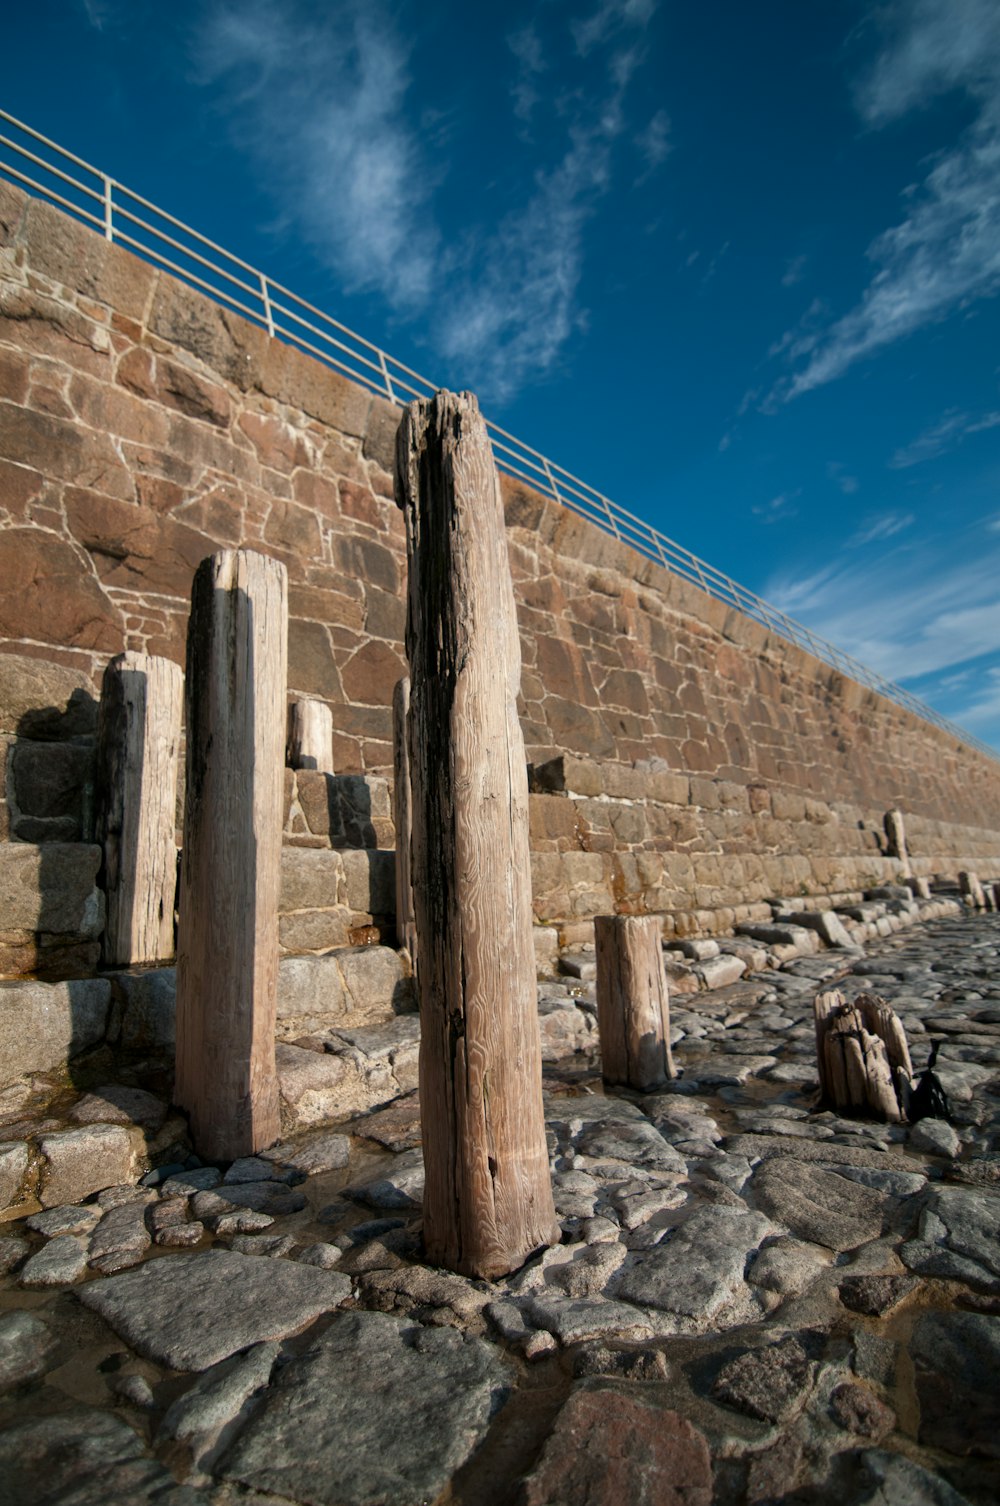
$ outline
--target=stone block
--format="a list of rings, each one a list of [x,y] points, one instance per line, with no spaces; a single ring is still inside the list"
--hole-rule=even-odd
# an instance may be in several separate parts
[[[328,909],[303,910],[279,916],[279,945],[283,954],[319,953],[350,944],[350,934],[355,922],[354,913],[344,907]]]
[[[278,990],[279,1034],[287,1035],[292,1021],[296,1035],[324,1029],[389,1022],[401,1010],[413,1007],[412,982],[405,974],[399,956],[389,947],[372,946],[342,949],[322,956],[285,957],[279,967]]]
[[[22,1202],[22,1190],[25,1177],[28,1171],[30,1158],[28,1145],[21,1141],[6,1141],[0,1145],[0,1213]]]
[[[90,680],[81,672],[41,659],[5,652],[0,654],[0,732],[13,734],[36,741],[50,741],[92,737],[96,734],[97,702]]]
[[[44,643],[114,654],[122,649],[124,638],[124,622],[120,610],[104,592],[80,551],[65,540],[33,528],[11,528],[0,535],[0,635],[16,640],[28,638]],[[36,444],[45,445],[45,435],[25,440],[37,462]],[[63,469],[87,470],[82,460],[75,468],[67,461]],[[112,465],[113,455],[96,463]],[[6,443],[8,435],[0,433],[0,443]]]
[[[141,321],[158,272],[154,268],[126,250],[109,242],[89,228],[39,200],[31,199],[28,203],[24,227],[24,236],[32,269],[96,301],[108,304],[119,316]]]
[[[18,740],[11,750],[7,799],[17,810],[16,831],[21,836],[21,820],[26,817],[53,820],[61,818],[74,830],[69,840],[79,839],[85,812],[86,794],[93,781],[93,749],[88,746]]]
[[[226,309],[211,299],[169,277],[161,275],[158,279],[155,296],[148,320],[150,330],[168,342],[192,354],[220,376],[246,391],[259,379],[269,342],[266,332]]]
[[[49,843],[42,846],[18,843],[0,845],[0,929],[7,933],[17,931],[40,932],[98,940],[104,923],[104,896],[95,883],[101,859],[101,848],[91,844]]]
[[[578,795],[592,797],[603,793],[604,787],[602,769],[596,762],[569,754],[562,754],[543,763],[531,766],[529,770],[529,788],[536,794],[557,794],[571,792]]]
[[[173,966],[132,972],[122,972],[114,975],[114,989],[118,1022],[113,1032],[116,1042],[126,1049],[172,1054],[175,1043],[175,999],[176,975]]]
[[[395,853],[390,851],[370,849],[366,851],[346,850],[339,854],[342,862],[345,881],[347,904],[355,913],[389,917],[395,915]]]
[[[52,984],[31,980],[0,982],[0,1086],[9,1084],[25,1074],[50,1071],[59,1068],[79,1054],[98,1045],[105,1038],[112,987],[107,979],[90,978]]]
[[[383,778],[361,775],[338,775],[300,769],[296,774],[296,795],[310,832],[315,836],[326,836],[334,848],[372,848],[387,844],[379,839],[393,835],[388,781]]]
[[[281,885],[278,911],[284,916],[299,910],[331,909],[346,903],[347,898],[343,859],[340,853],[319,849],[303,849],[284,847],[281,858]]]
[[[142,1142],[141,1132],[130,1131],[119,1125],[95,1124],[78,1129],[42,1136],[39,1143],[43,1159],[40,1200],[45,1208],[80,1202],[94,1192],[133,1181],[140,1164],[139,1149]]]

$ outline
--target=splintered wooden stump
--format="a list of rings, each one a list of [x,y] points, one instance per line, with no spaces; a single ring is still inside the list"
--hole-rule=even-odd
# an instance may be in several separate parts
[[[884,813],[884,828],[886,837],[887,855],[898,859],[901,864],[901,876],[908,877],[911,871],[908,853],[903,813],[896,807]]]
[[[885,1001],[873,995],[861,995],[850,1004],[838,990],[818,994],[814,1002],[818,1070],[823,1101],[839,1111],[867,1115],[890,1122],[905,1122],[913,1080],[912,1065],[904,1028],[897,1015]]]
[[[101,954],[106,966],[127,966],[172,958],[174,951],[174,906],[177,874],[176,797],[183,700],[183,675],[179,666],[163,658],[128,651],[110,660],[103,677],[98,726],[97,839],[103,847],[103,877],[107,900],[107,915]]]
[[[595,918],[597,1004],[603,1079],[610,1084],[622,1084],[646,1092],[677,1076],[671,1054],[668,986],[663,961],[660,920],[654,916],[600,916]]]
[[[176,1101],[189,1112],[195,1148],[208,1160],[230,1160],[268,1147],[279,1135],[279,1108],[274,1045],[278,956],[278,902],[280,871],[287,650],[287,579],[284,565],[262,555],[242,550],[221,552],[204,561],[195,575],[188,637],[186,803],[178,941]]]
[[[286,748],[286,763],[289,768],[297,770],[314,770],[334,774],[333,745],[333,721],[331,708],[324,702],[306,698],[291,700],[288,710],[288,736]]]
[[[526,761],[516,707],[520,675],[520,652],[499,485],[484,422],[472,395],[442,392],[408,406],[397,436],[396,495],[405,516],[409,567],[406,642],[410,671],[409,755],[412,798],[412,877],[417,941],[417,977],[421,1016],[420,1091],[425,1169],[424,1240],[429,1261],[473,1276],[492,1278],[517,1268],[534,1250],[559,1240],[551,1189],[543,1113],[530,884]]]
[[[394,809],[396,843],[395,858],[396,932],[398,946],[406,950],[414,966],[416,962],[416,937],[411,872],[412,810],[407,726],[410,700],[410,680],[405,676],[395,684],[393,698]]]

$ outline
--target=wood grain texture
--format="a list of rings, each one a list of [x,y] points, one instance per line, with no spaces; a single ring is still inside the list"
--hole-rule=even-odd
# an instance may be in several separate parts
[[[473,1276],[496,1277],[517,1268],[534,1250],[558,1240],[545,1137],[532,927],[526,762],[516,705],[520,676],[520,652],[499,485],[484,422],[472,395],[443,393],[408,406],[397,436],[396,490],[406,521],[408,564],[406,645],[410,671],[409,757],[412,798],[412,880],[417,938],[417,975],[421,1017],[420,1088],[425,1168],[424,1239],[430,1261]]]
[[[98,719],[97,802],[96,833],[103,850],[103,879],[107,900],[107,914],[101,957],[106,966],[126,966],[170,959],[174,953],[174,911],[177,872],[176,799],[183,702],[183,675],[179,666],[163,658],[128,652],[113,657],[104,672]]]
[[[283,564],[264,556],[240,549],[213,555],[199,566],[193,585],[187,661],[187,785],[178,944],[176,1101],[189,1112],[195,1148],[207,1160],[230,1160],[266,1147],[279,1136],[279,1113],[274,1042],[278,956],[278,921],[287,655],[287,577]]]
[[[819,993],[814,1000],[817,1061],[822,1101],[839,1111],[865,1115],[889,1122],[904,1122],[914,1076],[904,1026],[890,1006],[878,996],[862,994],[849,1004],[837,989]]]
[[[292,769],[315,770],[331,774],[335,773],[333,755],[333,718],[331,708],[324,702],[309,698],[298,698],[291,701],[288,708],[288,735],[286,747],[286,765]]]
[[[597,978],[596,987],[603,1077],[608,1084],[623,1084],[644,1092],[657,1087],[676,1076],[670,1045],[669,995],[663,960],[660,919],[655,916],[597,916],[595,922]]]
[[[407,726],[409,717],[410,683],[408,677],[403,677],[395,684],[393,698],[394,816],[396,838],[395,859],[396,930],[398,946],[406,950],[415,968],[416,962],[416,933],[411,873],[412,805]]]

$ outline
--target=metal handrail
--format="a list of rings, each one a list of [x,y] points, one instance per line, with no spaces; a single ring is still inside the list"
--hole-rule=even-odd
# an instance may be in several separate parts
[[[97,229],[108,240],[124,246],[312,356],[396,404],[409,398],[433,395],[437,385],[289,289],[1,109],[0,118],[21,135],[20,141],[0,132],[0,173]],[[694,554],[495,423],[486,420],[498,467],[668,570],[870,690],[889,699],[994,760],[998,752],[941,715],[904,688],[878,674]],[[25,163],[39,171],[41,180],[25,170]]]

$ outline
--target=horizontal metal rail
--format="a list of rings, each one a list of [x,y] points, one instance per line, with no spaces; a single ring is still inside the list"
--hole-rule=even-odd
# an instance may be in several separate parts
[[[0,109],[0,117],[13,134],[0,133],[0,174],[94,227],[110,241],[120,244],[279,337],[394,403],[432,394],[437,385],[265,274]],[[694,554],[495,423],[487,421],[498,467],[643,555],[870,690],[876,692],[993,759],[1000,758],[997,751],[936,712],[904,688],[878,674]]]

